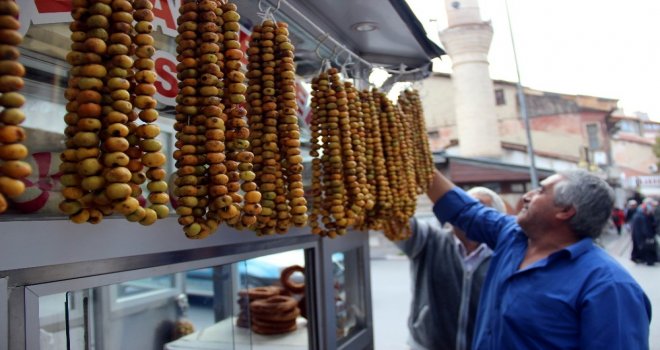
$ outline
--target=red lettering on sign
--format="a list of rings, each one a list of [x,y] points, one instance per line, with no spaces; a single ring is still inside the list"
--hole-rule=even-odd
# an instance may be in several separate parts
[[[158,92],[165,97],[170,98],[175,98],[178,92],[177,80],[175,75],[176,73],[176,66],[174,62],[162,57],[155,60],[155,67],[156,73],[160,79],[164,80],[170,87],[167,87],[159,80],[154,83],[155,86]]]
[[[176,26],[175,19],[173,15],[168,0],[150,0],[154,6],[152,11],[155,17],[164,21],[167,28],[171,29],[176,30]]]
[[[39,13],[49,13],[70,12],[72,9],[72,5],[71,0],[34,0],[37,9]]]

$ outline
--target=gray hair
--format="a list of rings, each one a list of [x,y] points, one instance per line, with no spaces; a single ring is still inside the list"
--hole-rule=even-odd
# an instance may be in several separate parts
[[[582,170],[571,170],[557,173],[564,178],[556,184],[554,188],[554,204],[558,206],[572,206],[575,210],[575,215],[570,219],[569,224],[572,230],[582,237],[598,238],[610,217],[614,203],[614,192],[610,186],[603,180],[595,175]]]
[[[483,187],[478,186],[472,188],[467,191],[468,194],[474,197],[476,195],[481,195],[488,196],[491,200],[492,204],[492,208],[502,213],[506,213],[506,207],[503,201],[499,195],[490,189]]]

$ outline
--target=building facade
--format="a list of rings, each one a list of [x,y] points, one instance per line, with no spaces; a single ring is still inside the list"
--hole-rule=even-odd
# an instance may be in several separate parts
[[[537,168],[553,171],[557,171],[581,167],[599,173],[614,185],[625,188],[629,192],[637,189],[627,185],[632,177],[653,175],[657,170],[657,158],[652,149],[660,128],[660,124],[635,116],[625,116],[617,109],[618,99],[556,93],[524,88],[526,99]],[[432,150],[452,156],[463,157],[458,147],[463,140],[457,131],[457,118],[452,77],[444,73],[436,73],[425,81],[421,89]],[[502,151],[498,161],[504,164],[523,166],[530,165],[524,125],[519,109],[515,83],[495,79],[492,92],[497,120],[497,127],[484,131],[475,130],[474,133],[498,133]],[[462,179],[453,179],[459,183]],[[501,190],[506,190],[506,186],[502,186]]]

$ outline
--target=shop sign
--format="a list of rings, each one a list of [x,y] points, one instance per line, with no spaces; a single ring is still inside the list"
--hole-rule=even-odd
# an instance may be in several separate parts
[[[70,12],[72,9],[72,4],[71,0],[17,0],[21,9],[21,33],[25,35],[31,23],[38,25],[43,24],[66,23],[71,22]],[[181,4],[181,0],[149,0],[154,4],[153,12],[155,18],[153,22],[155,29],[160,28],[163,34],[172,37],[176,37],[177,33],[176,26],[176,20],[178,16],[178,9]]]
[[[20,31],[22,35],[26,34],[31,24],[38,25],[62,23],[71,23],[71,13],[72,5],[71,0],[17,0],[22,12],[19,19],[21,26]],[[178,89],[176,75],[177,59],[171,52],[175,52],[174,47],[170,50],[156,50],[154,57],[155,69],[159,80],[155,84],[157,91],[155,98],[161,103],[168,106],[174,106]],[[173,38],[177,36],[176,21],[179,15],[177,10],[181,4],[181,0],[150,0],[154,5],[153,9],[154,17],[154,30],[160,30],[165,35]],[[242,26],[239,38],[245,54],[248,45],[251,32]],[[242,63],[247,64],[246,55]]]

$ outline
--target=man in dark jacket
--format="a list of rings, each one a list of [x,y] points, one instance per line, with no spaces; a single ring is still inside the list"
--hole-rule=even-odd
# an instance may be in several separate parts
[[[655,211],[657,204],[653,199],[647,198],[637,210],[635,215],[632,218],[633,253],[632,260],[636,262],[643,262],[648,265],[652,265],[657,261],[655,235],[656,230]]]
[[[395,243],[410,258],[413,287],[413,298],[408,323],[410,333],[408,343],[412,350],[470,350],[471,346],[477,308],[482,284],[486,274],[492,252],[485,244],[469,240],[464,232],[457,228],[442,229],[439,222],[434,218],[414,218],[411,223],[413,234],[408,240]],[[504,202],[495,192],[483,187],[474,187],[467,193],[484,204],[501,212],[505,212]]]
[[[626,204],[624,212],[625,212],[625,221],[629,226],[632,222],[632,219],[637,209],[638,203],[635,199],[630,199]]]

